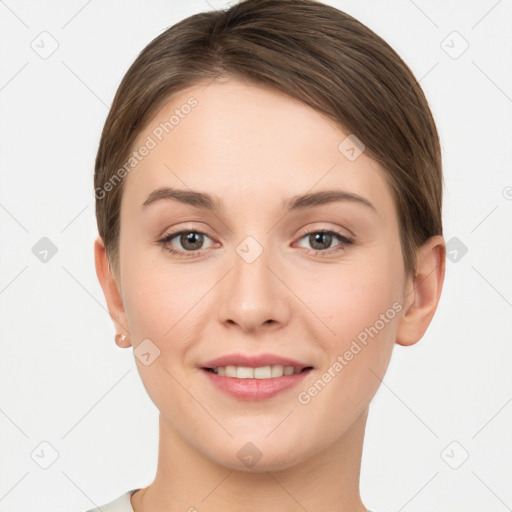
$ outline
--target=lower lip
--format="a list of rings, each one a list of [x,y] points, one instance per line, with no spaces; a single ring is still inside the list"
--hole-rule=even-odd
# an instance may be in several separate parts
[[[220,376],[212,372],[202,369],[202,370],[216,387],[236,398],[247,400],[261,400],[273,397],[279,393],[295,386],[303,380],[312,370],[308,369],[297,374],[283,376],[266,379],[242,379],[231,377]]]

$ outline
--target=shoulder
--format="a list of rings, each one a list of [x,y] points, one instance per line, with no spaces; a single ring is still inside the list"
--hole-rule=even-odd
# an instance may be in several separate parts
[[[87,512],[134,512],[130,499],[132,494],[140,489],[132,489],[123,494],[117,498],[100,507],[88,510]]]

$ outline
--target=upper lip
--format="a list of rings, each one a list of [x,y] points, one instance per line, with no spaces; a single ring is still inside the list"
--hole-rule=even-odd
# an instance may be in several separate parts
[[[303,369],[312,366],[292,359],[273,354],[262,354],[250,356],[238,353],[222,356],[206,362],[202,366],[205,368],[211,368],[231,366],[239,366],[256,368],[257,367],[280,365]]]

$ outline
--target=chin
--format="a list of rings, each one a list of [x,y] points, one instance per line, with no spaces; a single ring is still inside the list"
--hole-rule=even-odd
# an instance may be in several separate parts
[[[285,470],[298,464],[305,459],[304,451],[297,448],[298,443],[288,436],[286,440],[278,438],[271,441],[260,433],[258,435],[252,436],[244,436],[244,441],[233,440],[228,444],[224,443],[218,446],[218,450],[213,453],[204,454],[216,463],[232,470],[253,473],[272,472]]]
[[[296,465],[301,461],[294,458],[290,457],[290,453],[283,457],[271,455],[262,456],[254,465],[245,464],[236,457],[229,456],[227,455],[220,460],[215,460],[218,464],[235,471],[250,473],[255,473],[276,472],[283,471]]]

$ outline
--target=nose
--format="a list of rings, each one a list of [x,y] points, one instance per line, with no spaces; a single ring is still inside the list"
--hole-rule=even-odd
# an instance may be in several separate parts
[[[288,321],[290,313],[290,292],[283,282],[282,277],[278,276],[279,272],[274,269],[267,250],[263,250],[259,256],[253,260],[245,258],[243,251],[237,252],[233,257],[231,270],[222,281],[218,291],[219,295],[217,315],[220,322],[226,325],[236,325],[245,332],[254,332],[262,329],[267,330],[281,329]]]

